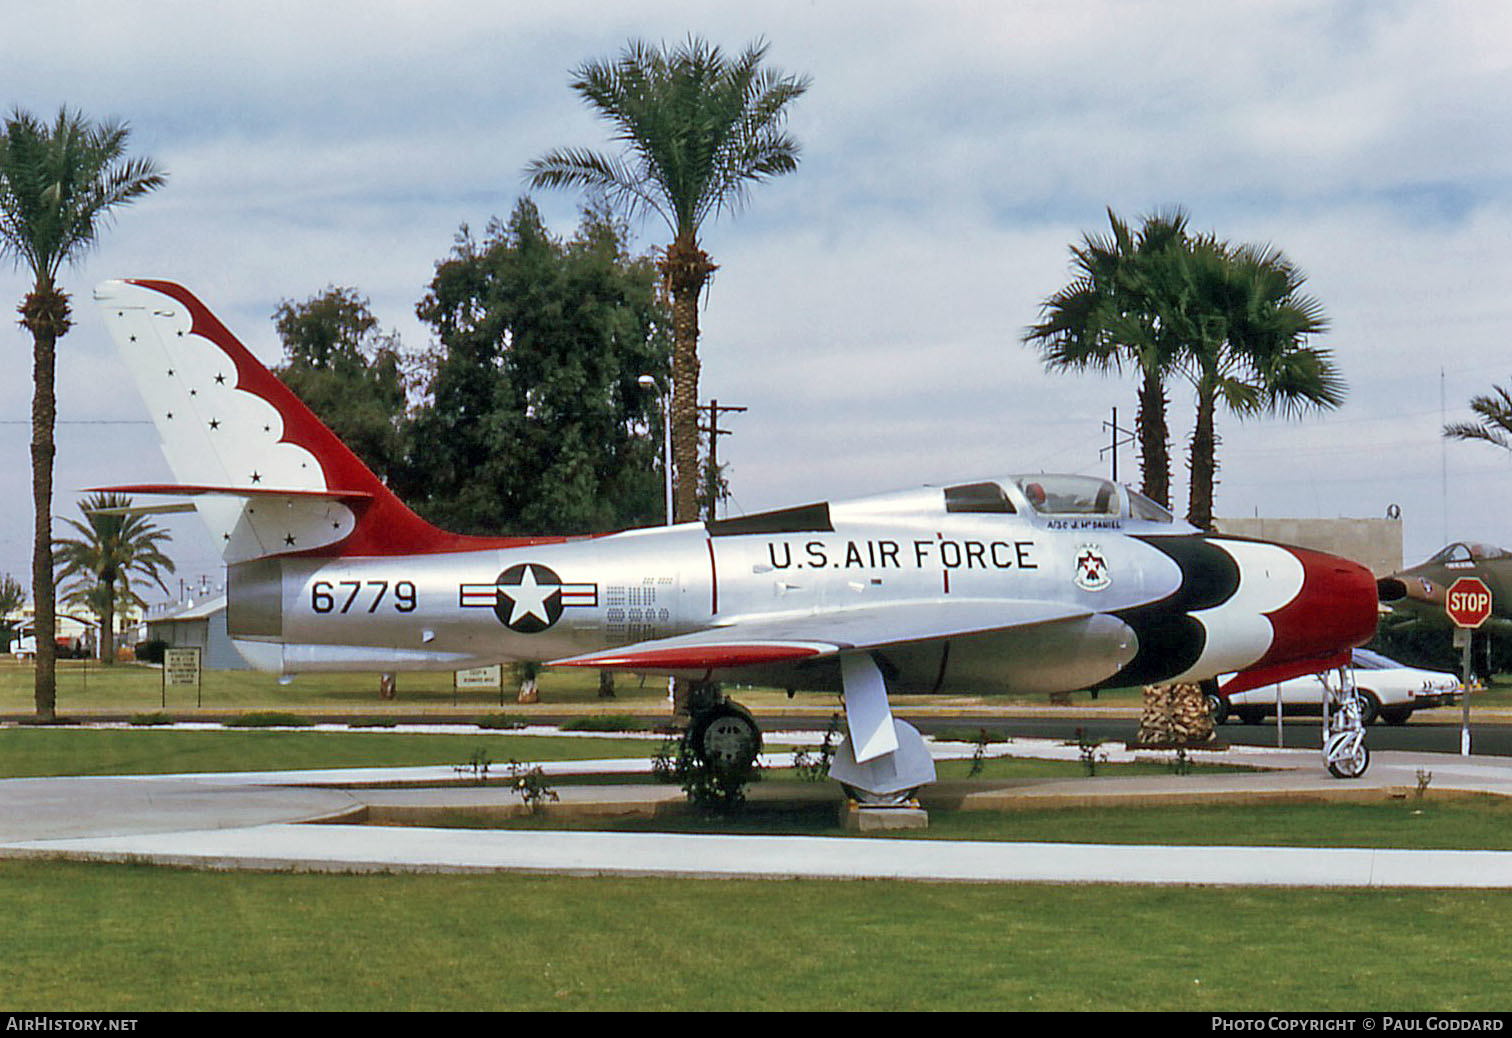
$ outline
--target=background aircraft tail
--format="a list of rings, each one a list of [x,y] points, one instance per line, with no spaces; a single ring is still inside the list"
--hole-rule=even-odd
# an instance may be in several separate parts
[[[189,496],[228,564],[271,555],[373,556],[434,553],[494,546],[505,547],[561,538],[490,539],[461,536],[442,531],[415,515],[287,388],[242,345],[191,292],[174,283],[150,280],[114,280],[99,285],[94,295],[148,408],[177,483],[107,488],[126,493]]]

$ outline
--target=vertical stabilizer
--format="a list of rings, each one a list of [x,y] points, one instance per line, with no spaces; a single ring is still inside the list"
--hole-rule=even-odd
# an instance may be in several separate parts
[[[190,495],[228,563],[275,554],[372,555],[419,554],[526,543],[536,539],[501,540],[458,536],[441,531],[415,515],[185,288],[167,281],[115,280],[98,285],[94,296],[146,403],[177,485],[115,488],[119,490]]]

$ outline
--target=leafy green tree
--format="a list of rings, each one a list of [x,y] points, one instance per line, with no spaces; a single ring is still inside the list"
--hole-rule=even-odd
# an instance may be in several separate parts
[[[0,580],[0,631],[9,634],[13,629],[8,619],[11,615],[21,609],[26,600],[26,592],[23,584],[11,574],[7,573]]]
[[[0,617],[6,616],[22,607],[26,600],[26,592],[23,584],[11,574],[7,573],[0,580]]]
[[[566,242],[550,235],[529,199],[520,201],[507,223],[492,222],[480,243],[464,228],[450,257],[441,263],[416,313],[434,330],[436,344],[427,381],[428,399],[414,411],[408,463],[395,486],[430,521],[464,532],[596,532],[662,521],[659,396],[637,382],[643,374],[664,381],[668,363],[667,313],[656,292],[657,274],[652,261],[625,252],[625,229],[601,209],[587,211],[576,234]]]
[[[34,338],[34,382],[32,455],[34,511],[33,593],[38,647],[34,689],[35,709],[40,718],[52,719],[56,708],[54,564],[52,554],[51,506],[55,416],[55,361],[57,341],[72,327],[69,299],[55,281],[63,264],[75,262],[95,244],[114,210],[160,187],[166,178],[149,158],[126,158],[127,126],[116,122],[92,123],[79,113],[61,109],[51,126],[17,108],[6,118],[0,144],[0,254],[26,266],[33,274],[33,286],[19,308],[21,322]]]
[[[675,479],[674,512],[679,522],[696,519],[700,478],[698,462],[698,299],[716,267],[698,240],[705,219],[723,210],[739,208],[752,185],[796,170],[800,145],[783,129],[789,105],[806,91],[810,81],[762,68],[769,45],[758,40],[733,58],[697,37],[680,44],[658,48],[633,40],[615,60],[589,61],[575,70],[572,87],[591,108],[609,123],[624,152],[614,155],[583,148],[557,149],[530,163],[526,170],[531,187],[581,187],[600,193],[628,217],[648,209],[663,217],[673,237],[657,264],[673,308],[672,433]]]
[[[398,334],[382,332],[367,300],[354,289],[332,286],[303,302],[282,301],[272,318],[285,348],[285,364],[275,372],[380,478],[387,478],[402,464],[408,388]]]
[[[64,519],[80,536],[56,540],[54,547],[59,566],[59,577],[66,582],[63,591],[67,603],[88,607],[100,621],[100,660],[108,665],[115,661],[115,619],[118,608],[133,606],[145,608],[146,603],[133,588],[141,578],[155,582],[165,593],[168,589],[162,574],[174,572],[174,564],[160,548],[171,538],[170,532],[131,510],[131,498],[113,494],[95,494],[80,503],[86,522]]]
[[[1081,245],[1072,247],[1074,280],[1041,304],[1041,321],[1024,331],[1023,342],[1039,346],[1041,358],[1049,369],[1110,371],[1132,367],[1140,379],[1136,432],[1140,447],[1143,494],[1165,507],[1170,508],[1170,457],[1165,384],[1181,354],[1181,345],[1159,318],[1163,302],[1156,297],[1150,269],[1154,257],[1185,246],[1187,215],[1179,209],[1147,216],[1137,234],[1109,208],[1110,234],[1084,234]]]

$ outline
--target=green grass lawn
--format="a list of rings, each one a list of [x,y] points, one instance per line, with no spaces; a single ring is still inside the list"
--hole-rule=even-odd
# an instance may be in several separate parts
[[[171,714],[192,715],[199,710],[219,712],[270,709],[349,713],[463,709],[474,712],[527,709],[516,705],[513,686],[503,693],[454,690],[452,673],[400,674],[396,700],[379,700],[377,674],[307,674],[282,685],[275,676],[251,671],[204,671],[201,691],[170,689],[165,707],[161,669],[141,663],[119,663],[107,668],[93,661],[67,661],[58,664],[57,711],[62,715],[105,712],[134,713],[164,710]],[[665,683],[620,677],[614,700],[600,700],[595,672],[548,671],[541,680],[543,696],[549,705],[603,706],[607,710],[654,707],[665,700]],[[0,712],[25,715],[33,710],[34,666],[0,657]]]
[[[845,882],[367,875],[218,874],[132,866],[2,862],[0,883],[7,923],[0,931],[6,1010],[667,1010],[1498,1010],[1506,1006],[1512,892],[1466,893]]]
[[[455,691],[451,672],[399,674],[396,700],[378,699],[378,674],[305,674],[284,685],[275,676],[249,671],[204,671],[202,690],[170,690],[164,707],[161,669],[144,664],[122,662],[106,668],[93,661],[64,660],[58,663],[57,711],[63,716],[110,712],[128,714],[163,710],[176,715],[260,709],[304,710],[331,713],[518,710],[544,712],[560,709],[653,712],[665,709],[666,680],[619,675],[614,700],[599,699],[597,673],[570,668],[543,671],[540,680],[541,703],[534,707],[517,706],[515,689],[506,676],[505,692]],[[823,717],[840,707],[836,694],[801,692],[790,698],[780,689],[726,686],[728,694],[751,708],[807,709]],[[23,715],[33,711],[34,666],[0,656],[0,713]],[[978,703],[1048,705],[1048,698],[901,696],[894,699],[895,706],[970,706]],[[1141,697],[1137,689],[1102,692],[1096,705],[1138,706]],[[1071,700],[1078,705],[1094,705],[1088,693],[1076,693]]]
[[[1512,805],[1491,796],[1414,802],[1273,804],[1238,806],[1176,805],[1154,808],[1075,808],[980,811],[931,810],[929,828],[873,834],[872,839],[980,840],[984,841],[1219,846],[1345,847],[1474,850],[1512,850]],[[550,816],[497,820],[460,812],[427,824],[463,826],[639,832],[732,833],[762,835],[850,836],[839,824],[833,803],[773,809],[756,803],[732,818],[710,819],[691,814],[672,814],[652,819],[570,819]]]
[[[318,732],[279,730],[174,731],[154,730],[72,730],[0,727],[0,777],[56,775],[113,775],[463,764],[480,748],[499,767],[513,759],[521,762],[652,756],[660,744],[656,741],[523,736],[486,732],[453,735],[372,732]]]
[[[1,861],[0,994],[8,1011],[299,1010],[1151,1010],[1498,1010],[1506,1002],[1512,892],[1294,890],[818,881],[763,881],[474,876],[246,874],[51,861]],[[934,813],[922,838],[1414,847],[1512,847],[1512,810],[1493,798],[1435,799],[1384,803]],[[87,774],[399,764],[461,764],[480,746],[496,761],[647,755],[655,740],[530,738],[504,733],[417,735],[386,732],[63,730],[0,728],[0,773]],[[834,809],[822,806],[773,816],[757,810],[725,830],[835,834]],[[989,761],[987,774],[1008,780],[1081,776],[1079,762]],[[709,832],[710,823],[696,818],[617,826]]]

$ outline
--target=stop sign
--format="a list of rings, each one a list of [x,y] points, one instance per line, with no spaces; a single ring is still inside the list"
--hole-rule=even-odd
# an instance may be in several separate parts
[[[1463,628],[1480,628],[1490,616],[1492,611],[1492,594],[1483,581],[1474,577],[1463,577],[1454,581],[1446,593],[1445,606],[1446,613],[1454,624]]]

